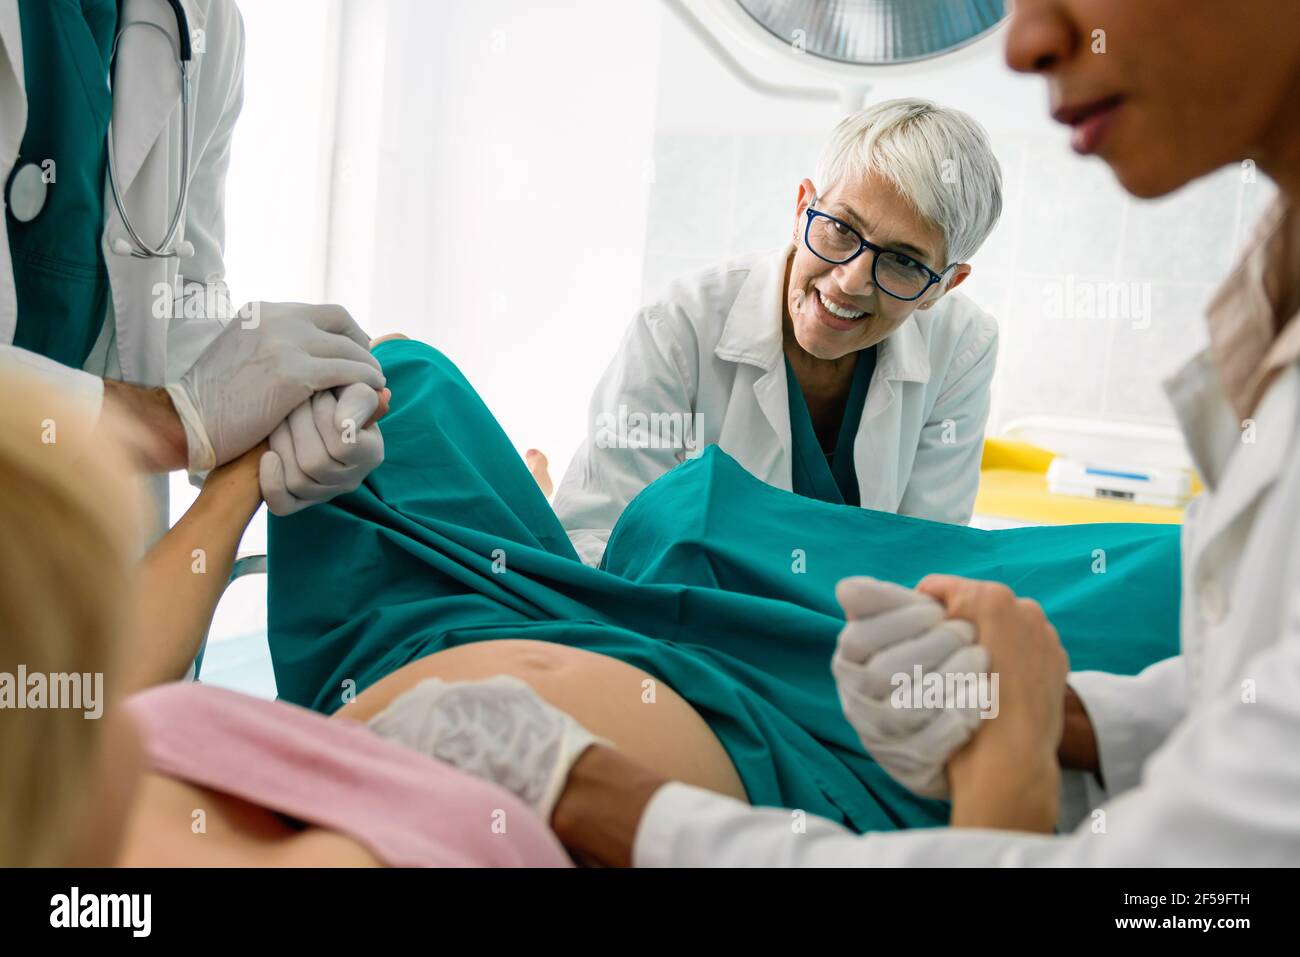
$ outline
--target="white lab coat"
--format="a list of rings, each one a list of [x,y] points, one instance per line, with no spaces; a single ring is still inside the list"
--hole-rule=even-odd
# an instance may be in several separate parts
[[[105,179],[103,250],[111,287],[109,315],[84,370],[74,370],[12,345],[17,319],[17,306],[7,230],[0,228],[0,372],[21,366],[45,378],[97,419],[102,401],[104,377],[155,387],[178,379],[222,328],[221,316],[230,316],[223,257],[225,183],[232,132],[242,104],[244,39],[243,21],[233,0],[182,0],[195,42],[191,71],[193,131],[189,199],[181,236],[195,247],[191,259],[142,260],[113,254],[110,244],[125,233]],[[132,221],[146,241],[157,242],[164,236],[178,195],[181,148],[180,86],[174,48],[151,27],[133,26],[121,37],[114,79],[113,118],[118,176]],[[7,181],[18,155],[28,117],[18,0],[0,0],[0,182]],[[135,20],[157,23],[175,40],[177,21],[166,0],[125,0],[118,27]],[[160,307],[160,290],[173,289],[179,273],[191,296],[177,303],[170,318]],[[166,522],[166,476],[156,476],[150,484],[160,520]]]
[[[625,507],[642,489],[688,457],[686,448],[617,448],[600,426],[637,414],[698,413],[700,426],[693,452],[716,443],[749,472],[775,487],[792,490],[792,444],[782,334],[784,272],[792,246],[741,259],[673,284],[663,298],[639,312],[591,399],[587,435],[558,487],[553,506],[584,563],[599,564],[610,532]],[[918,310],[882,343],[853,448],[862,507],[953,523],[969,523],[975,500],[997,348],[997,322],[959,293],[949,293],[930,309]]]
[[[1134,678],[1086,672],[1070,675],[1070,684],[1081,696],[1095,728],[1107,792],[1088,784],[1100,805],[1069,834],[1053,837],[973,830],[929,830],[858,837],[826,821],[810,821],[805,834],[793,834],[788,811],[759,810],[679,784],[664,788],[653,799],[639,830],[634,857],[640,865],[1230,865],[1300,865],[1300,532],[1300,367],[1289,366],[1273,383],[1255,411],[1253,433],[1236,421],[1206,352],[1165,385],[1207,489],[1188,509],[1183,531],[1181,655],[1153,665]],[[1084,775],[1070,772],[1067,791],[1084,782]]]

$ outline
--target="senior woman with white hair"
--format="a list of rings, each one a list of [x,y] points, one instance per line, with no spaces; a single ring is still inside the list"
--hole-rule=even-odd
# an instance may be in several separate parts
[[[776,251],[731,262],[679,282],[637,315],[591,400],[589,433],[562,480],[553,505],[581,558],[598,565],[611,530],[627,503],[654,480],[706,445],[717,444],[752,474],[772,485],[819,499],[953,523],[968,523],[973,509],[997,346],[996,321],[954,290],[971,272],[969,261],[996,224],[1001,208],[1001,172],[982,127],[965,114],[914,98],[876,104],[841,121],[825,146],[815,182],[806,178],[798,185],[791,243]]]

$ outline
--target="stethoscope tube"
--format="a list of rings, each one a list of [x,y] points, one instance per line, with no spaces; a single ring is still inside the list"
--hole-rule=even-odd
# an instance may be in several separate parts
[[[176,245],[176,238],[183,224],[189,194],[192,128],[190,105],[191,94],[189,68],[192,52],[187,19],[179,0],[169,0],[177,19],[179,46],[176,51],[181,91],[181,125],[182,147],[180,187],[178,198],[169,226],[161,243],[156,246],[149,245],[134,226],[125,207],[116,167],[112,121],[108,127],[106,137],[110,191],[127,236],[113,240],[111,248],[114,253],[141,259],[187,258],[193,254],[193,248],[187,241]],[[110,60],[115,65],[119,41],[129,27],[138,25],[152,27],[164,35],[171,44],[172,38],[160,25],[149,21],[131,21],[120,28],[115,37]]]

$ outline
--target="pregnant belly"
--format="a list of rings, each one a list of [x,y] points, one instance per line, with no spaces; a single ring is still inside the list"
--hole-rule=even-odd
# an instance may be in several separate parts
[[[437,677],[447,681],[477,680],[504,673],[525,680],[544,700],[571,715],[592,733],[612,741],[625,755],[669,778],[745,800],[744,788],[729,756],[704,720],[679,694],[645,672],[615,658],[572,647],[538,641],[513,639],[477,642],[444,650],[402,667],[365,690],[335,714],[364,722],[384,709],[395,698],[426,678]]]

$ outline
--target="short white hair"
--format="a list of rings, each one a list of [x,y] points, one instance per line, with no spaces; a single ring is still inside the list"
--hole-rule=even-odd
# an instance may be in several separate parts
[[[874,171],[890,181],[917,211],[941,229],[945,237],[947,264],[968,262],[996,225],[1002,209],[1001,169],[982,126],[968,114],[921,99],[908,98],[883,101],[844,118],[833,131],[819,160],[817,189],[824,194],[849,177],[863,177]]]

